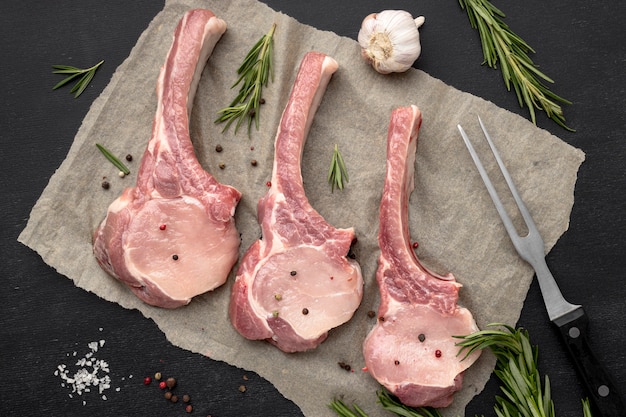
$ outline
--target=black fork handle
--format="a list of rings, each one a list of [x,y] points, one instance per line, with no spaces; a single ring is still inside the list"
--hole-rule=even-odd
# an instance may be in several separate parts
[[[587,315],[581,307],[552,321],[558,328],[573,361],[583,381],[587,388],[596,412],[593,417],[623,417],[626,413],[622,399],[616,385],[608,372],[591,349],[587,333],[588,325]]]

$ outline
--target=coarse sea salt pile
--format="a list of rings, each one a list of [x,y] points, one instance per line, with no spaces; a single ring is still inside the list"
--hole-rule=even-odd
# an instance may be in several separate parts
[[[71,389],[68,395],[71,399],[76,395],[80,396],[89,392],[96,391],[103,400],[108,400],[104,392],[111,387],[111,379],[109,375],[109,364],[105,360],[99,359],[95,356],[99,349],[105,345],[105,339],[88,343],[89,350],[84,356],[79,358],[71,368],[64,364],[59,364],[53,374],[60,378],[62,387]],[[67,353],[67,357],[78,357],[76,350],[71,355]],[[116,387],[116,391],[121,390]],[[82,405],[86,405],[85,400]]]

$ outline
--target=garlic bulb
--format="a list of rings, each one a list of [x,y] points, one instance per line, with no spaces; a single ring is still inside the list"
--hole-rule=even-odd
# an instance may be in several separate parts
[[[381,12],[368,15],[363,21],[358,36],[358,41],[362,49],[361,52],[364,59],[371,63],[375,70],[384,75],[393,72],[403,72],[409,69],[421,53],[421,48],[418,28],[426,21],[422,15],[414,20],[410,13],[402,10],[386,10]]]

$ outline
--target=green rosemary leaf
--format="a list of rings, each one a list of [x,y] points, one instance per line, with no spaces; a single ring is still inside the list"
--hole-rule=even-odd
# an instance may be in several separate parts
[[[342,156],[338,148],[338,144],[335,143],[332,157],[330,166],[327,177],[327,180],[331,186],[331,192],[334,192],[335,187],[343,191],[344,186],[344,182],[349,182],[349,179],[346,167]]]
[[[378,402],[382,407],[383,409],[391,412],[401,417],[442,417],[438,410],[430,407],[416,407],[418,408],[409,407],[403,404],[396,398],[391,396],[387,390],[384,388],[377,392]]]
[[[368,417],[368,415],[360,408],[355,404],[351,408],[347,405],[341,400],[334,400],[327,406],[332,410],[336,412],[338,416],[343,417]]]
[[[257,130],[259,129],[260,109],[262,102],[262,88],[268,85],[270,77],[273,82],[273,37],[276,27],[275,22],[267,33],[261,37],[248,53],[237,70],[238,78],[230,88],[240,85],[238,93],[229,106],[220,110],[214,123],[226,123],[223,131],[227,130],[236,119],[235,134],[242,125],[244,120],[247,120],[248,133],[249,135],[253,121]]]
[[[592,417],[591,409],[589,400],[590,399],[586,398],[582,400],[583,412],[583,416],[586,417]]]
[[[545,83],[553,83],[552,79],[539,70],[528,54],[536,52],[522,38],[512,31],[504,21],[505,14],[488,0],[458,0],[461,8],[466,10],[471,27],[478,31],[483,52],[483,63],[494,69],[499,67],[506,87],[510,91],[512,87],[516,94],[521,107],[528,107],[530,119],[536,125],[536,110],[543,110],[548,117],[567,130],[574,131],[566,125],[561,104],[571,104],[571,102],[558,95],[553,93]]]
[[[130,175],[130,170],[114,155],[106,148],[103,145],[96,143],[96,146],[107,159],[117,168],[126,175]]]
[[[73,66],[63,65],[52,65],[54,75],[55,74],[66,74],[68,76],[56,84],[53,88],[53,91],[73,81],[78,78],[78,80],[75,85],[71,88],[70,93],[74,93],[74,99],[81,95],[82,93],[90,83],[99,67],[105,62],[102,60],[95,65],[86,69],[81,69]]]
[[[70,82],[81,75],[80,73],[75,73],[68,77],[67,77],[56,84],[53,88],[53,90],[55,90],[61,87]]]

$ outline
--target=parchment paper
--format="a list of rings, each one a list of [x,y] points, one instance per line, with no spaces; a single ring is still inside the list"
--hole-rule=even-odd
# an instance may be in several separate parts
[[[378,290],[375,279],[379,203],[384,179],[386,135],[391,109],[415,103],[424,112],[416,162],[415,189],[410,200],[410,231],[420,245],[416,252],[426,266],[440,273],[453,272],[462,286],[459,302],[472,311],[480,328],[491,322],[516,323],[534,273],[516,254],[455,126],[461,122],[482,155],[488,155],[477,120],[479,114],[489,129],[537,223],[549,251],[568,226],[577,172],[585,154],[519,117],[477,97],[459,91],[419,70],[388,76],[379,75],[361,60],[357,42],[306,26],[253,0],[216,1],[170,0],[142,34],[127,60],[119,67],[102,95],[93,103],[66,158],[33,208],[29,222],[18,239],[39,253],[45,262],[86,290],[129,309],[136,309],[155,321],[174,345],[256,372],[271,381],[281,393],[299,405],[306,416],[332,416],[326,405],[334,396],[357,402],[373,416],[383,413],[375,403],[376,382],[364,371],[361,344],[374,321],[366,313],[378,307]],[[169,47],[175,25],[186,10],[195,7],[210,8],[229,25],[203,72],[191,120],[192,136],[201,164],[222,182],[236,187],[244,194],[235,217],[242,236],[241,253],[261,234],[256,219],[256,202],[265,193],[272,166],[274,135],[300,60],[307,51],[318,50],[333,56],[341,66],[331,81],[309,135],[304,152],[302,172],[309,201],[332,225],[355,228],[359,240],[354,251],[362,267],[366,284],[363,304],[349,323],[332,331],[327,341],[313,352],[286,355],[263,341],[247,341],[232,329],[226,312],[233,273],[224,287],[195,298],[188,306],[174,310],[154,308],[140,302],[126,287],[101,271],[92,254],[92,233],[111,203],[125,187],[134,183],[138,160],[147,143],[156,106],[155,88],[157,76]],[[253,43],[276,22],[275,42],[275,80],[265,89],[260,130],[221,133],[222,126],[213,124],[218,110],[232,101],[236,69]],[[486,354],[466,373],[464,387],[445,414],[463,416],[466,403],[483,388],[494,366],[493,356]],[[325,178],[335,142],[343,154],[351,180],[345,190],[332,192]],[[116,169],[96,150],[95,142],[101,143],[118,155],[134,154],[130,177],[118,178]],[[353,374],[339,368],[338,360],[352,365]],[[104,191],[99,184],[107,176],[112,188]],[[220,154],[214,150],[218,143],[224,148]],[[491,171],[491,159],[483,158]]]

